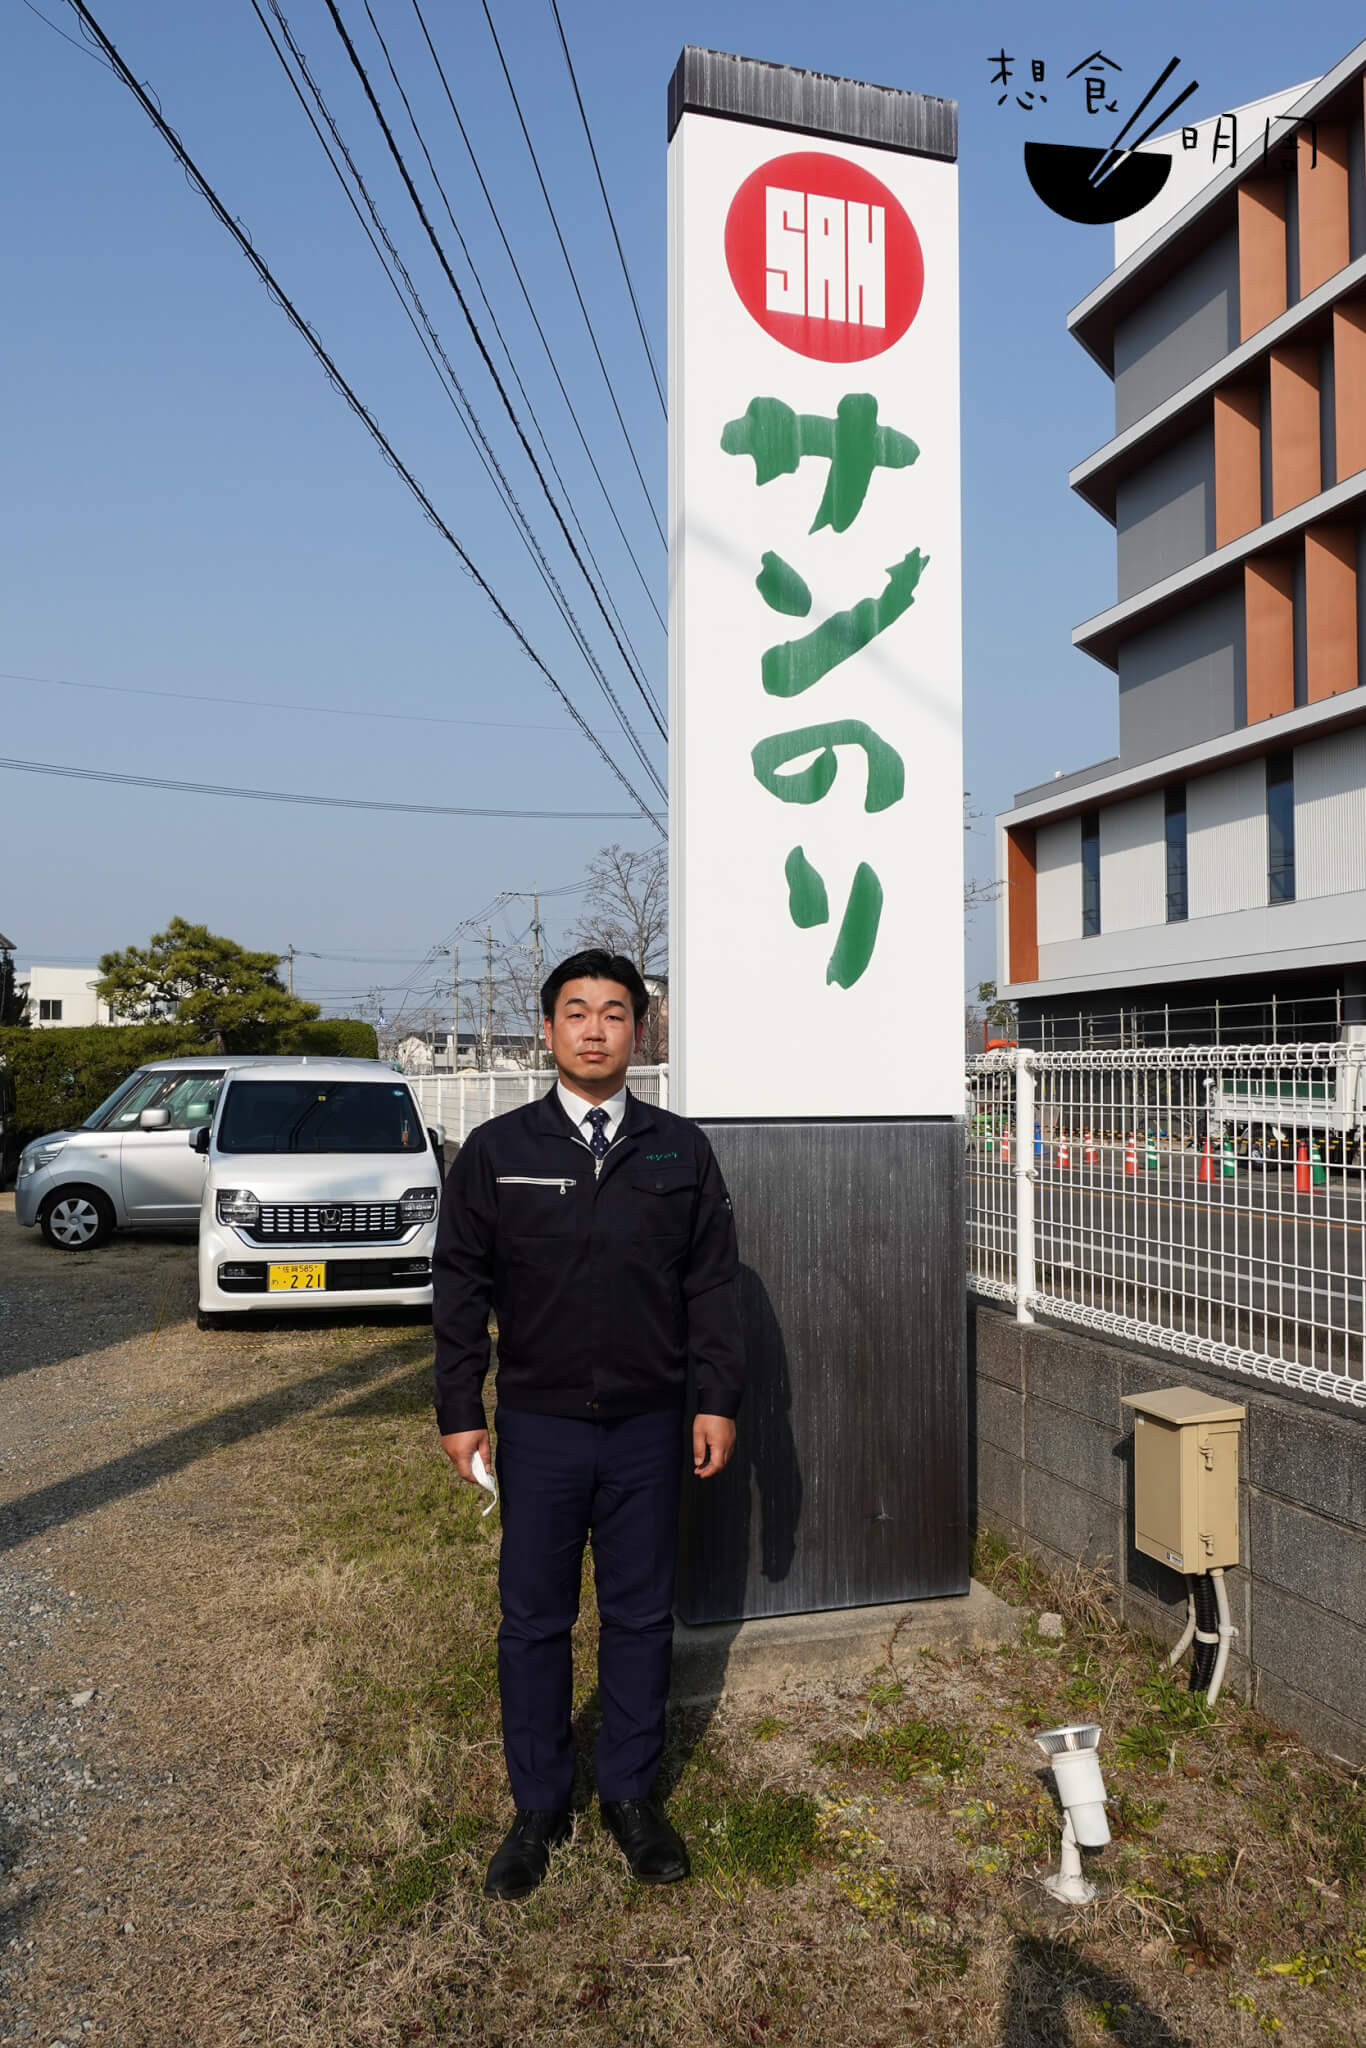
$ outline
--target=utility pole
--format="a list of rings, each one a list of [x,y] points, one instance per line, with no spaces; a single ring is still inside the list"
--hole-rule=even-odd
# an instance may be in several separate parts
[[[452,1074],[456,1071],[458,1063],[459,990],[460,986],[459,965],[459,946],[453,948],[442,945],[436,949],[438,953],[446,955],[452,962],[450,986],[451,1006],[451,1050],[450,1061]]]
[[[380,1032],[385,1023],[382,1001],[382,992],[378,986],[372,985],[369,990],[365,1007],[373,1010],[377,1041],[377,1053],[383,1058],[383,1046],[380,1036]]]
[[[539,997],[543,974],[542,934],[539,913],[539,893],[534,893],[533,899],[532,944],[531,948],[533,991],[533,1033],[531,1062],[533,1071],[539,1071],[541,1063],[541,1040],[538,1028],[539,1020]]]
[[[486,926],[485,1024],[486,1068],[491,1071],[493,1066],[494,1012],[493,947],[491,923]]]
[[[297,950],[292,942],[287,946],[286,953],[288,964],[288,992],[292,999],[294,993],[294,963]]]

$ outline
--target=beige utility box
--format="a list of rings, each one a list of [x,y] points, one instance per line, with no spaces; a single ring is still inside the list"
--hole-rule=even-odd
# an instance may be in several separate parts
[[[1189,1387],[1179,1386],[1123,1399],[1134,1412],[1134,1501],[1137,1550],[1186,1574],[1237,1565],[1239,1559],[1238,1466],[1240,1428],[1246,1413],[1245,1406],[1215,1401]]]

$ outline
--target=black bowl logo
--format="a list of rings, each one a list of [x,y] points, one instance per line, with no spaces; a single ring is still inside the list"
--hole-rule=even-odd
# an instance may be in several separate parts
[[[1163,188],[1172,167],[1170,155],[1132,152],[1121,157],[1104,177],[1096,178],[1104,161],[1114,155],[1109,149],[1029,141],[1024,144],[1025,171],[1035,192],[1053,212],[1070,221],[1090,225],[1110,225],[1129,218],[1149,204]]]
[[[1170,174],[1172,158],[1164,153],[1139,154],[1140,147],[1199,87],[1195,79],[1130,140],[1130,133],[1176,70],[1180,60],[1174,56],[1106,149],[1026,141],[1024,148],[1025,171],[1035,192],[1050,209],[1063,218],[1085,225],[1112,225],[1136,214],[1158,197]]]

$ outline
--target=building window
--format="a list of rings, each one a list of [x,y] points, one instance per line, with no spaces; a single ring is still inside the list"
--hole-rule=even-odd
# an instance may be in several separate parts
[[[1188,916],[1187,821],[1185,785],[1179,785],[1166,788],[1165,800],[1166,918],[1168,922],[1186,921]]]
[[[1099,935],[1101,928],[1099,812],[1092,811],[1081,815],[1082,937]]]
[[[1268,832],[1268,900],[1271,905],[1295,901],[1294,777],[1292,752],[1287,748],[1266,757],[1266,797]]]
[[[62,999],[51,999],[39,998],[39,1022],[60,1023],[62,1019],[63,1005]]]

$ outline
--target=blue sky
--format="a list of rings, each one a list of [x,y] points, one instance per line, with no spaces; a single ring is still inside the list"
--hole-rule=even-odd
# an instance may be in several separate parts
[[[436,804],[619,811],[631,805],[372,446],[122,86],[15,0],[0,3],[0,172],[6,192],[0,374],[9,401],[0,525],[0,755],[190,780]],[[1200,84],[1191,120],[1328,69],[1360,36],[1359,9],[1152,5],[1141,15],[1091,5],[1008,8],[895,9],[866,0],[560,6],[649,332],[663,364],[665,92],[685,40],[958,98],[960,102],[967,785],[987,818],[1021,786],[1114,750],[1114,679],[1069,647],[1070,628],[1114,596],[1112,531],[1067,491],[1066,469],[1110,434],[1109,383],[1065,334],[1065,312],[1110,266],[1110,233],[1055,220],[1028,190],[1019,155],[1026,137],[1105,142],[1066,70],[1099,46],[1122,66],[1121,115],[1173,54]],[[350,1010],[372,984],[426,989],[423,955],[499,892],[572,884],[603,842],[648,843],[648,828],[614,823],[404,817],[266,805],[0,773],[1,924],[27,960],[81,962],[146,936],[177,912],[258,946],[351,957],[299,962],[299,987]],[[625,764],[628,753],[368,249],[247,1],[97,0],[96,15],[580,708]],[[423,10],[563,375],[657,605],[665,609],[665,557],[592,355],[477,0],[424,0]],[[665,425],[621,281],[546,0],[489,0],[639,458],[663,519]],[[664,693],[665,639],[578,448],[407,1],[370,0],[493,306],[644,667]],[[536,530],[568,585],[568,557],[369,115],[322,0],[291,0],[284,8]],[[1043,58],[1047,108],[997,107],[989,57],[1004,46],[1022,74]],[[403,119],[360,0],[339,0],[386,105]],[[969,931],[968,980],[991,973],[990,911]],[[608,635],[581,586],[571,600],[606,666]],[[985,826],[969,840],[969,866],[985,875],[992,851]],[[545,906],[550,945],[575,906],[572,896]],[[76,32],[63,0],[34,0],[65,31]],[[528,914],[513,905],[499,935],[516,936]]]

